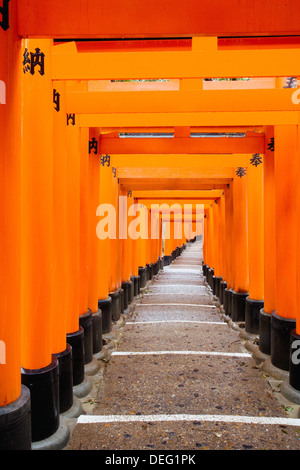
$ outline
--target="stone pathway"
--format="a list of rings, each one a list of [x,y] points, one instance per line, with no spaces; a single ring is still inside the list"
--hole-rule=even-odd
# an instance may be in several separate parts
[[[140,298],[136,300],[133,311],[125,317],[125,325],[119,329],[119,336],[102,368],[103,374],[94,396],[85,400],[85,414],[79,417],[66,450],[203,450],[275,449],[298,450],[300,446],[300,431],[299,420],[293,420],[245,346],[237,331],[226,322],[202,274],[201,263],[202,259],[201,242],[188,244],[187,249],[170,266],[166,267],[145,289]]]

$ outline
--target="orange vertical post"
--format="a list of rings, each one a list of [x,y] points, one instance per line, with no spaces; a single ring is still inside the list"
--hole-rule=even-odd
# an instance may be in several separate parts
[[[119,197],[119,187],[117,173],[117,168],[112,167],[110,195],[110,203],[114,209],[115,223],[115,228],[114,233],[112,233],[109,239],[109,243],[110,247],[109,251],[110,255],[109,270],[110,270],[109,287],[109,295],[112,299],[112,320],[115,321],[119,320],[121,313],[121,281],[119,275],[119,266],[121,261],[120,257],[118,232],[119,214],[118,195]]]
[[[22,234],[22,254],[21,258],[22,278],[22,381],[31,391],[31,425],[33,442],[42,441],[56,433],[59,427],[58,376],[58,359],[52,355],[51,326],[54,313],[51,300],[52,292],[53,254],[53,112],[52,108],[53,94],[51,75],[52,41],[48,39],[23,39],[22,44],[23,60],[22,83],[22,159],[21,163],[22,173],[22,216],[21,220]]]
[[[264,222],[263,189],[263,156],[259,154],[251,155],[247,171],[247,202],[248,206],[247,210],[248,220],[248,241],[249,263],[249,295],[246,299],[245,320],[245,334],[256,335],[259,333],[259,325],[260,311],[263,307],[264,303]]]
[[[296,323],[295,328],[291,330],[290,337],[289,371],[288,377],[281,383],[280,392],[290,401],[299,405],[300,401],[300,392],[299,369],[299,355],[300,333],[299,308],[299,296],[300,278],[299,269],[297,269],[296,282],[296,300],[298,307],[296,311]],[[300,186],[298,183],[296,190],[296,208],[297,224],[295,228],[297,232],[296,265],[299,268],[300,255],[299,240],[300,219],[299,221],[300,207]],[[299,141],[300,134],[299,123],[297,129],[297,134],[298,138],[296,148],[296,152],[298,164],[297,170],[297,179],[299,182],[299,156],[300,154],[299,149],[300,139]]]
[[[110,332],[112,328],[112,300],[109,294],[109,280],[110,274],[109,270],[110,252],[110,241],[109,237],[111,236],[110,230],[114,229],[115,218],[114,209],[110,204],[111,184],[111,169],[109,161],[106,156],[99,155],[99,162],[100,183],[99,204],[100,212],[97,213],[101,218],[97,226],[97,231],[101,224],[101,234],[98,230],[99,245],[98,254],[99,277],[98,278],[99,283],[98,288],[98,306],[102,312],[102,331],[104,335]]]
[[[85,373],[85,353],[84,349],[85,343],[85,325],[81,325],[87,306],[81,307],[80,302],[81,292],[84,294],[87,303],[86,278],[84,280],[84,289],[81,291],[81,280],[82,249],[86,249],[85,245],[81,248],[81,241],[85,241],[85,236],[82,231],[80,224],[82,215],[81,196],[81,179],[84,173],[82,170],[82,161],[83,155],[80,129],[75,115],[66,115],[65,127],[67,152],[67,164],[66,187],[67,196],[66,200],[67,208],[67,241],[68,245],[67,256],[67,282],[66,295],[67,299],[66,318],[67,342],[71,345],[72,349],[73,373],[73,392],[75,396],[79,398],[86,395],[92,389],[92,383]],[[86,167],[87,163],[85,160],[85,172],[87,171]],[[86,206],[85,208],[85,222],[86,224]]]
[[[89,190],[88,186],[89,182],[89,128],[80,128],[79,133],[80,172],[79,177],[79,325],[84,329],[84,356],[85,372],[89,375],[93,375],[99,367],[99,363],[93,360],[93,313],[88,307],[88,234],[89,212],[88,208],[89,198]],[[74,115],[75,122],[71,124],[76,125],[76,116]]]
[[[233,253],[234,244],[233,225],[234,227],[233,216],[233,184],[228,184],[225,190],[225,246],[224,250],[225,264],[225,278],[223,306],[224,306],[224,311],[226,315],[231,315],[232,299],[232,291],[234,288],[234,251]]]
[[[234,218],[233,222],[234,234],[234,271],[235,275],[234,284],[234,290],[232,290],[232,302],[231,313],[233,321],[245,321],[245,302],[248,295],[249,283],[248,240],[247,213],[247,182],[246,169],[242,168],[239,168],[233,182],[233,214]]]
[[[54,99],[53,112],[54,131],[53,140],[53,263],[52,286],[52,294],[51,298],[53,315],[51,329],[51,341],[53,354],[57,357],[59,364],[59,405],[60,413],[64,413],[71,409],[73,401],[72,347],[67,343],[67,333],[66,318],[68,309],[67,296],[67,278],[68,274],[67,267],[68,260],[67,255],[68,251],[67,228],[67,192],[66,188],[67,166],[66,129],[65,98],[65,94],[66,86],[64,82],[53,82],[53,95]]]
[[[275,184],[274,149],[272,143],[274,140],[274,129],[271,125],[265,128],[265,147],[263,171],[264,201],[264,306],[260,313],[259,340],[259,351],[264,355],[270,356],[271,352],[271,314],[276,308],[276,234],[275,191]]]
[[[210,286],[212,290],[213,288],[213,280],[215,264],[215,245],[214,241],[215,231],[213,205],[211,204],[209,208],[208,215],[208,233],[209,237],[208,238],[209,260],[209,266],[207,276],[208,283]]]
[[[99,130],[92,128],[89,131],[88,141],[86,143],[88,154],[88,222],[87,233],[88,231],[88,265],[87,278],[88,276],[87,303],[88,307],[92,314],[93,348],[93,354],[97,357],[102,351],[102,313],[98,306],[99,272],[99,242],[96,231],[97,221],[97,209],[100,202],[100,183],[99,160],[97,141]]]
[[[31,450],[31,443],[30,390],[21,383],[21,243],[20,221],[21,217],[21,113],[22,106],[21,95],[21,69],[23,51],[17,29],[17,2],[7,2],[7,24],[0,26],[0,142],[1,153],[0,172],[0,216],[1,220],[0,243],[1,250],[0,279],[1,308],[0,321],[0,450]]]
[[[215,228],[214,237],[213,244],[214,242],[214,251],[215,255],[214,262],[213,290],[213,294],[219,297],[219,293],[221,280],[221,258],[220,254],[221,232],[221,214],[220,203],[218,199],[215,199],[213,206],[213,223]]]
[[[148,230],[148,220],[147,209],[144,205],[139,203],[140,228],[140,236],[137,241],[138,241],[138,271],[140,278],[140,289],[145,288],[147,282],[146,253],[147,240]]]
[[[297,303],[296,288],[297,266],[295,254],[297,250],[297,216],[295,202],[295,196],[298,182],[297,177],[298,161],[297,148],[297,126],[282,125],[274,127],[274,149],[275,167],[276,235],[276,310],[272,312],[271,327],[271,360],[266,362],[265,366],[274,368],[284,375],[289,369],[290,343],[290,332],[296,327]]]
[[[221,278],[219,290],[219,295],[218,295],[221,305],[223,305],[224,299],[224,295],[225,283],[224,279],[226,278],[226,261],[225,254],[226,250],[225,237],[225,193],[223,192],[219,200],[220,208],[220,230],[219,235],[220,257],[220,266]]]

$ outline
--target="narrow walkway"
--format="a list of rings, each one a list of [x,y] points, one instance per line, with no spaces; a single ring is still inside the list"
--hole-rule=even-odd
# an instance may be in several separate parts
[[[210,289],[206,286],[201,267],[201,242],[188,245],[182,255],[160,273],[139,299],[132,316],[128,318],[118,347],[112,354],[101,386],[90,414],[80,415],[67,450],[204,450],[273,449],[298,450],[300,446],[300,430],[284,409],[235,330],[222,320],[217,306],[213,303]]]

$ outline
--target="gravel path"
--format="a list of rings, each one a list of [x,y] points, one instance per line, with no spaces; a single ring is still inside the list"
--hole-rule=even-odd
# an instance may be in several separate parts
[[[109,358],[104,360],[102,369],[103,375],[93,396],[83,400],[86,414],[79,417],[67,450],[203,450],[298,450],[300,446],[300,425],[288,414],[277,393],[259,368],[236,331],[225,322],[202,273],[201,266],[201,243],[197,242],[190,245],[170,266],[166,267],[146,288],[141,297],[136,300],[133,311],[125,316],[125,325],[120,325],[118,341],[112,342]]]

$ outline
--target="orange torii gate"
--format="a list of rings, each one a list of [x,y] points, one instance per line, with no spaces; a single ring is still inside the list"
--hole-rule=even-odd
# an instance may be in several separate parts
[[[124,25],[136,37],[143,33],[145,37],[159,31],[165,36],[183,33],[234,36],[245,34],[289,34],[299,30],[297,15],[292,15],[285,2],[265,2],[263,11],[258,2],[233,2],[236,9],[244,14],[226,20],[220,15],[217,22],[206,20],[211,7],[208,2],[185,2],[192,11],[183,25],[182,2],[174,4],[175,18],[152,22],[155,9],[145,16],[146,2],[135,16],[131,1],[126,7],[128,21],[117,24],[115,14],[107,21],[113,9],[111,3],[102,16],[94,12],[98,2],[92,1],[83,21],[78,22],[81,2],[75,1],[71,12],[67,2],[59,2],[62,19],[68,13],[69,21],[57,21],[56,2],[46,5],[43,14],[44,21],[39,21],[40,9],[35,0],[22,0],[18,2],[6,2],[7,11],[1,10],[0,48],[4,59],[0,66],[6,94],[0,113],[3,160],[1,167],[1,193],[3,227],[0,234],[4,260],[1,270],[1,284],[3,303],[0,328],[1,351],[0,378],[3,385],[0,396],[1,416],[1,445],[16,448],[31,448],[31,439],[38,443],[58,432],[59,423],[58,389],[62,382],[58,377],[58,364],[68,363],[68,385],[64,405],[68,411],[73,403],[68,343],[73,339],[80,345],[88,335],[91,318],[99,318],[99,299],[111,305],[109,289],[119,289],[122,276],[119,270],[109,272],[109,279],[104,271],[106,255],[115,251],[114,243],[89,237],[87,244],[85,228],[93,231],[95,213],[87,207],[101,201],[101,194],[113,201],[117,193],[113,174],[109,173],[110,182],[99,166],[99,156],[87,155],[86,144],[105,129],[197,127],[213,132],[217,127],[265,127],[264,181],[275,199],[265,198],[265,248],[269,255],[276,253],[276,288],[274,294],[274,264],[265,254],[264,283],[269,286],[264,299],[264,346],[272,334],[271,363],[280,371],[290,372],[289,379],[292,389],[300,390],[297,364],[289,363],[291,330],[294,339],[300,336],[296,297],[299,278],[294,254],[297,250],[297,179],[299,111],[291,90],[270,94],[257,93],[267,109],[251,108],[249,93],[240,94],[243,105],[248,95],[248,107],[226,108],[230,94],[222,95],[223,107],[207,103],[205,109],[183,108],[183,96],[187,97],[187,105],[193,106],[192,93],[180,94],[173,108],[159,108],[157,100],[131,114],[123,103],[124,111],[111,115],[113,107],[96,114],[73,114],[64,108],[69,80],[176,79],[183,80],[226,77],[298,77],[300,51],[297,39],[266,38],[262,41],[207,38],[196,38],[166,44],[151,42],[151,54],[145,59],[146,41],[128,45],[115,52],[99,53],[99,43],[93,46],[84,45],[86,52],[76,53],[74,43],[53,46],[53,38],[80,37],[85,38],[116,35],[124,35]],[[246,260],[253,251],[257,235],[261,245],[261,212],[253,219],[245,209],[258,207],[256,186],[246,187],[253,176],[247,170],[247,179],[231,175],[211,169],[204,172],[192,167],[189,171],[181,166],[174,168],[154,168],[150,179],[145,168],[118,168],[120,187],[126,194],[128,190],[169,188],[178,189],[224,189],[225,205],[214,204],[205,212],[213,226],[205,251],[206,260],[214,269],[219,280],[225,272],[233,293],[247,288]],[[73,374],[79,372],[78,385],[90,386],[84,372],[90,358],[83,358],[81,345]],[[226,233],[231,241],[233,261],[223,256],[221,231],[224,208]],[[252,282],[249,268],[249,293],[254,301],[261,301],[261,282]],[[251,228],[252,251],[246,247],[246,218]],[[30,429],[30,405],[28,389],[20,381],[21,366],[23,382],[31,389],[31,417],[34,424]],[[249,11],[260,13],[249,30]],[[214,141],[204,153],[215,153],[219,145]],[[44,394],[42,378],[47,377],[51,383]],[[197,144],[185,142],[187,155]],[[120,251],[132,250],[132,244],[123,243]],[[14,322],[10,322],[12,299],[15,310]],[[125,13],[123,2],[117,2],[117,11]],[[59,443],[62,447],[68,436],[67,430]],[[165,96],[163,104],[170,107],[170,96]],[[22,431],[15,426],[16,410]],[[106,319],[109,330],[111,316],[109,307]],[[285,164],[287,150],[290,156],[290,165]],[[88,181],[92,185],[87,185],[87,167],[91,168]],[[213,242],[212,233],[216,234],[217,248]],[[271,102],[270,96],[276,97],[278,104]],[[127,277],[132,268],[124,267]],[[56,114],[62,105],[63,116]],[[275,230],[276,246],[271,239]],[[165,143],[159,142],[160,154]],[[59,394],[61,404],[65,389]],[[19,220],[22,225],[22,238],[19,229]],[[261,135],[258,139],[262,154]],[[229,236],[233,225],[234,237]],[[233,301],[231,315],[235,314]],[[61,283],[66,282],[65,292]]]

